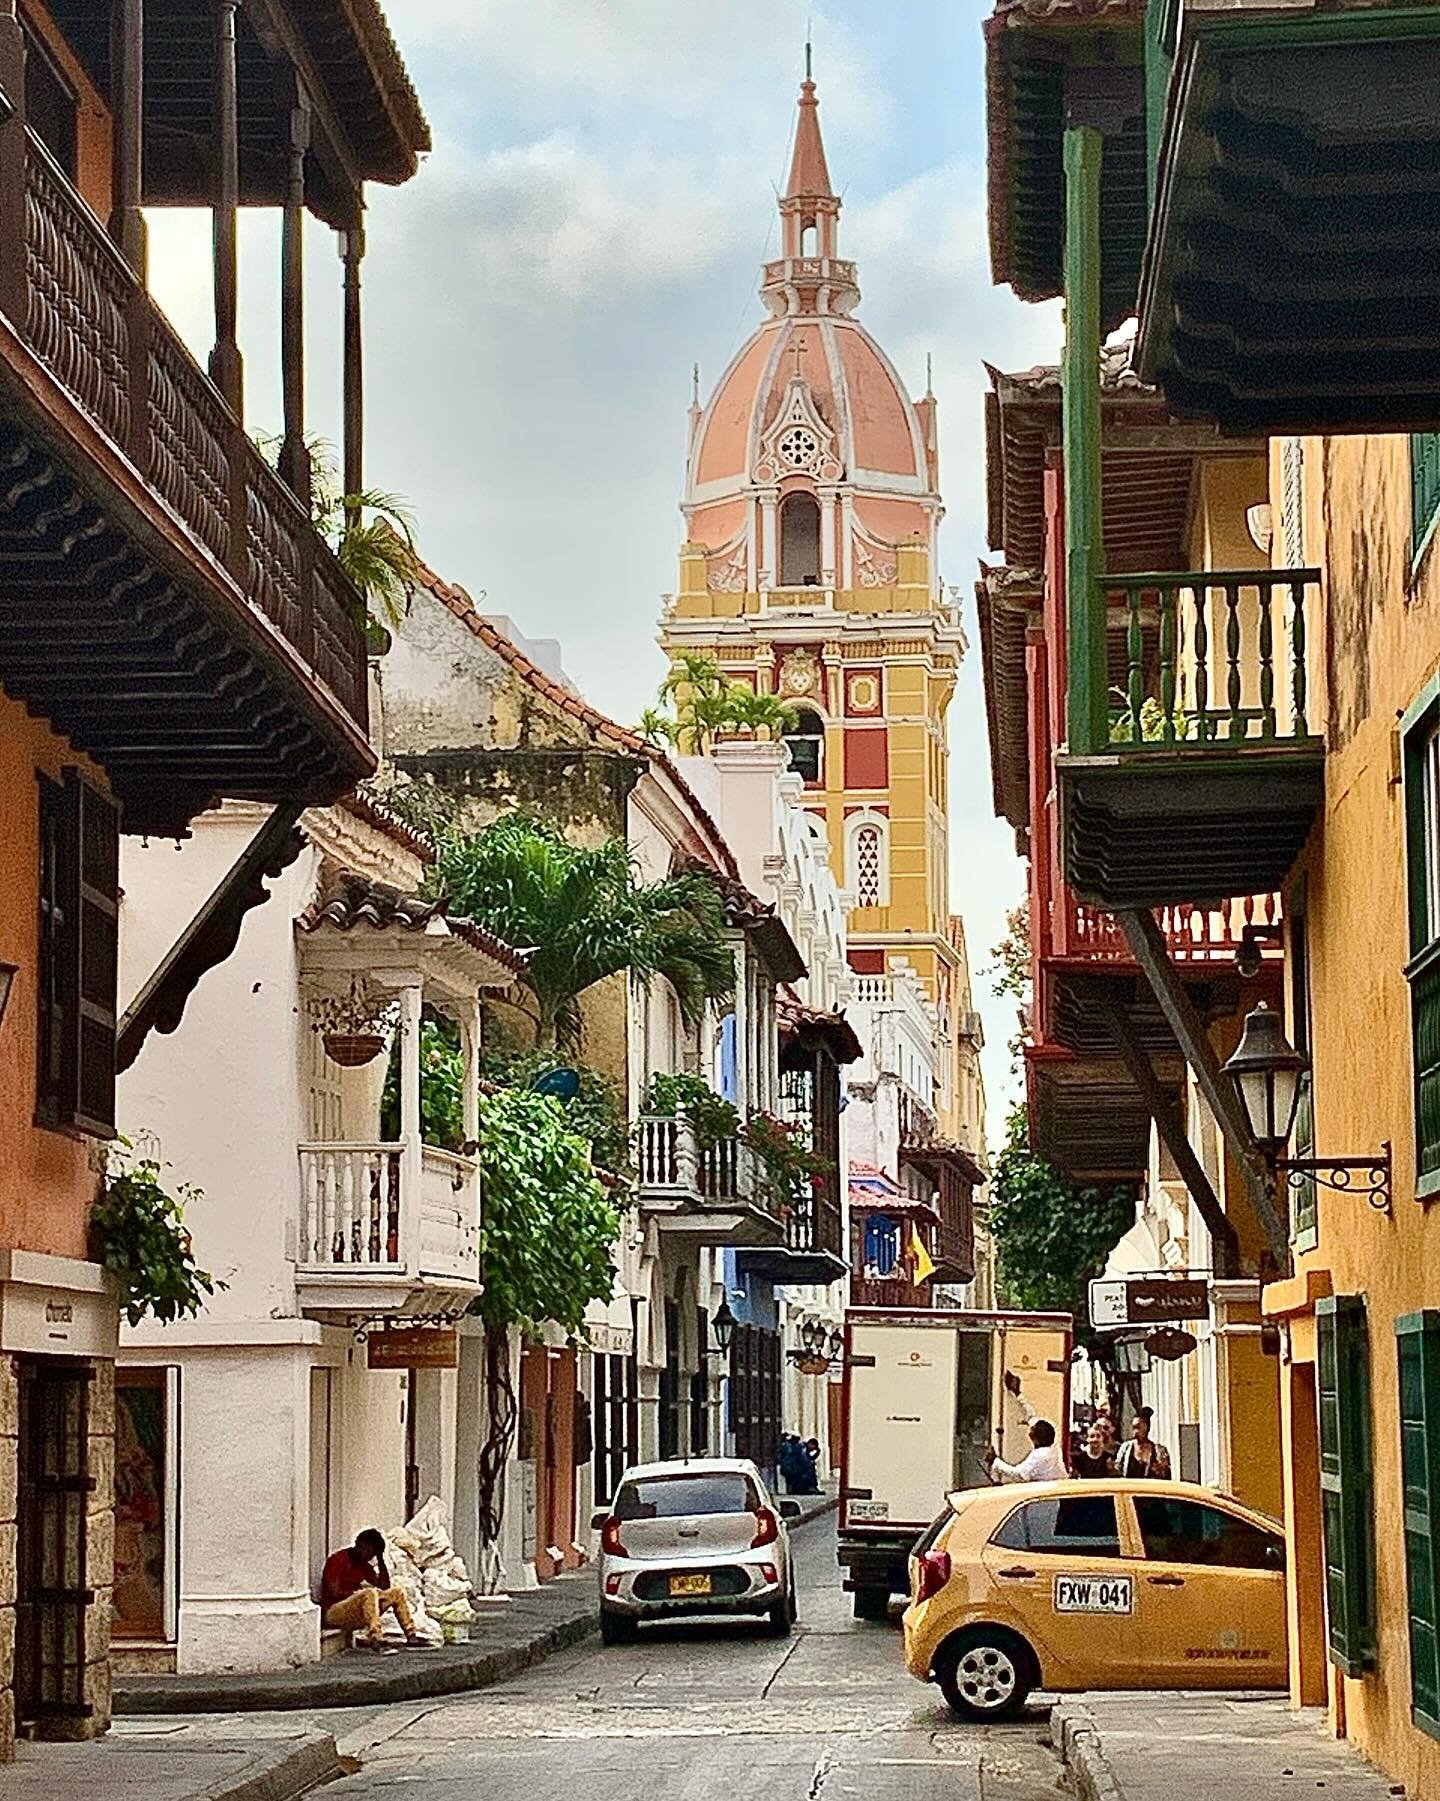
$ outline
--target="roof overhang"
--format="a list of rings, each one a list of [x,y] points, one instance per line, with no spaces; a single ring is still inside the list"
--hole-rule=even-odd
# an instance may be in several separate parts
[[[993,277],[1028,302],[1052,299],[1061,295],[1064,242],[1063,135],[1074,70],[1112,70],[1115,93],[1128,117],[1122,129],[1106,142],[1102,188],[1102,309],[1111,326],[1133,313],[1145,235],[1148,195],[1143,56],[1144,0],[999,0],[985,27],[989,158],[989,224]]]
[[[1029,630],[1041,624],[1042,581],[1036,573],[1026,570],[982,566],[976,596],[995,812],[1023,835],[1030,826],[1028,684],[1026,637]]]
[[[1440,240],[1432,229],[1440,201],[1440,18],[1434,6],[1380,6],[1337,0],[1322,11],[1238,2],[1218,11],[1176,4],[1173,64],[1157,172],[1156,207],[1140,285],[1140,368],[1161,386],[1177,414],[1215,421],[1223,432],[1319,433],[1432,429],[1440,420]]]

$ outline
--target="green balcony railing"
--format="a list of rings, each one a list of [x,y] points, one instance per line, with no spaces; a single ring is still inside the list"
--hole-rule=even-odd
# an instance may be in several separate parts
[[[1108,746],[1085,747],[1157,752],[1212,748],[1221,752],[1311,739],[1307,659],[1307,608],[1318,594],[1320,571],[1307,569],[1146,574],[1106,579],[1103,585],[1109,626]],[[1077,661],[1071,668],[1071,683],[1086,681],[1084,666]]]

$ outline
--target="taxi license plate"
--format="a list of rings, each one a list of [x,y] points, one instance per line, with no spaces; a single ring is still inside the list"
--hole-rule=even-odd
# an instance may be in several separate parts
[[[1053,1603],[1056,1613],[1076,1613],[1129,1615],[1133,1612],[1134,1594],[1134,1578],[1128,1575],[1115,1577],[1083,1576],[1058,1576],[1054,1578]]]
[[[669,1592],[672,1597],[678,1596],[709,1595],[712,1591],[712,1577],[708,1574],[682,1574],[671,1576],[669,1580]]]

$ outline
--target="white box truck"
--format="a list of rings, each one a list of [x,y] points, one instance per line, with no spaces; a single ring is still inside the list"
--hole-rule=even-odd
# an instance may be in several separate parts
[[[917,1535],[936,1518],[947,1492],[987,1484],[986,1445],[1012,1463],[1029,1452],[1028,1421],[1038,1416],[1053,1423],[1062,1451],[1068,1451],[1073,1320],[1066,1314],[1008,1313],[852,1308],[846,1313],[838,1557],[858,1618],[884,1619],[892,1594],[906,1592],[908,1554]]]

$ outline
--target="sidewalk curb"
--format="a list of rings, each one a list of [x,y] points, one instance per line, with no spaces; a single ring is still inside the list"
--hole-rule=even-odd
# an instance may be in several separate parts
[[[206,1801],[293,1801],[321,1784],[341,1775],[344,1771],[333,1736],[326,1733],[304,1741],[269,1768],[233,1786],[212,1791]]]
[[[1079,1801],[1125,1801],[1124,1792],[1104,1754],[1093,1715],[1081,1705],[1064,1703],[1053,1707],[1051,1714],[1052,1742],[1066,1770],[1071,1773]]]

